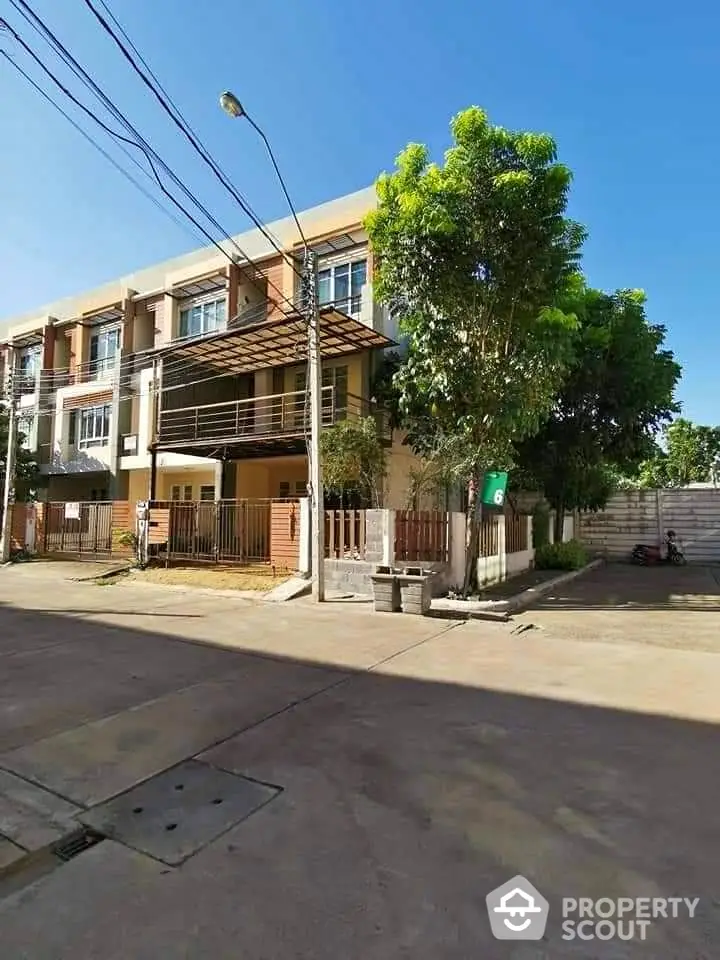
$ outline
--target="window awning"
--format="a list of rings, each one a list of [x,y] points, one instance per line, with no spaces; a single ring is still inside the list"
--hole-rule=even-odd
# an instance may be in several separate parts
[[[157,352],[156,356],[176,361],[184,360],[218,368],[229,374],[239,374],[301,362],[307,355],[307,325],[303,316],[297,312],[278,319],[264,321],[168,345]],[[341,357],[368,349],[390,347],[395,345],[394,341],[357,320],[329,306],[320,309],[320,350],[322,359]]]

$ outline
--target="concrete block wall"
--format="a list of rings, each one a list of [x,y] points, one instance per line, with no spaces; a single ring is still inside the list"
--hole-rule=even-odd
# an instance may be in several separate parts
[[[660,544],[668,529],[674,529],[689,562],[720,563],[720,489],[683,488],[654,490],[625,491],[612,496],[603,511],[580,513],[576,535],[593,551],[612,559],[627,559],[635,543]]]

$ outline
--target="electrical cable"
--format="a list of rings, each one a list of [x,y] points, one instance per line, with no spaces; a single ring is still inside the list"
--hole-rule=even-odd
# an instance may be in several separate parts
[[[262,222],[222,170],[173,103],[173,110],[168,104],[171,99],[154,76],[125,31],[123,33],[128,42],[132,46],[138,57],[151,75],[152,79],[138,66],[128,49],[109,23],[96,8],[90,0],[85,0],[85,4],[91,11],[103,29],[112,39],[134,71],[154,96],[162,108],[172,120],[220,182],[236,201],[260,231],[298,276],[302,277],[294,258],[290,257],[268,232]],[[303,240],[304,236],[280,172],[266,138],[261,129],[248,116],[248,120],[259,133],[265,142],[270,154],[273,164]]]
[[[267,225],[262,223],[258,215],[253,209],[248,198],[237,189],[229,176],[215,159],[200,138],[160,80],[125,29],[104,0],[98,1],[158,88],[152,92],[158,97],[157,90],[161,93],[160,103],[164,110],[171,107],[182,126],[184,135],[193,137],[195,150],[199,148],[225,187],[243,208],[250,218],[275,247],[278,252],[285,254],[280,242]],[[142,74],[118,38],[95,8],[88,3],[89,7],[104,29],[112,38],[130,64],[147,86],[149,81]],[[257,127],[253,120],[248,116],[248,121]],[[298,228],[302,237],[302,230],[298,222]],[[292,203],[288,197],[288,202],[292,210]]]
[[[240,255],[255,272],[259,273],[257,265],[222,226],[124,115],[44,22],[24,0],[9,0],[13,7],[54,50],[75,75],[135,139],[128,139],[110,128],[72,94],[55,76],[10,25],[2,21],[15,38],[62,91],[109,134],[141,150],[144,154],[161,190],[195,225],[212,244],[232,263],[237,262],[180,203],[165,187],[157,172],[155,162],[159,165],[186,196],[219,232],[230,241]],[[294,311],[294,304],[265,276],[265,280]],[[257,279],[250,277],[251,281],[260,289]]]
[[[44,90],[33,79],[6,51],[0,49],[0,53],[25,80],[30,85],[67,120],[67,122],[132,184],[163,213],[185,232],[189,233],[197,241],[198,235],[192,231],[154,196],[137,180],[85,130]],[[137,163],[130,153],[119,143],[119,148],[135,163]],[[139,168],[146,176],[151,177],[142,166],[137,164]]]

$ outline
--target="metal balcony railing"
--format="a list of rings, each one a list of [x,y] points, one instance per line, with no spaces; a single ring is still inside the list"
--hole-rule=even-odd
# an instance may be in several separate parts
[[[158,441],[163,444],[178,444],[208,441],[256,441],[262,439],[303,437],[309,428],[309,405],[305,391],[296,391],[233,401],[161,410]],[[322,390],[322,426],[328,427],[344,420],[356,420],[374,413],[370,401],[337,390],[332,386],[324,386]],[[379,435],[385,436],[385,420],[379,416]]]

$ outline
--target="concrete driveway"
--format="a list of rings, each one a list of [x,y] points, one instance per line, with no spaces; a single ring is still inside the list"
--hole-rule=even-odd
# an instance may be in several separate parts
[[[555,636],[571,639],[622,643],[633,642],[680,649],[690,649],[720,652],[720,567],[688,565],[681,567],[641,567],[617,563],[604,566],[590,574],[568,582],[543,598],[519,618],[524,623],[533,623]]]
[[[0,833],[20,820],[3,819],[2,783],[23,783],[82,816],[103,803],[189,758],[273,788],[273,800],[174,868],[133,844],[107,839],[34,882],[23,883],[23,862],[4,888],[0,877],[0,955],[35,960],[210,958],[654,958],[716,957],[720,937],[720,887],[717,878],[720,821],[717,816],[720,658],[689,641],[683,649],[646,643],[632,628],[632,611],[591,610],[591,616],[630,616],[624,644],[564,632],[563,617],[583,619],[587,609],[561,609],[552,599],[507,625],[375,615],[363,604],[329,604],[318,610],[306,602],[276,607],[170,588],[70,583],[34,564],[0,571]],[[561,903],[563,897],[701,897],[694,916],[652,921],[645,941],[562,940]],[[525,874],[550,902],[550,917],[544,941],[515,943],[493,940],[484,895],[517,874]],[[615,596],[617,571],[603,572],[590,583],[598,604],[602,596]],[[581,605],[576,591],[563,593],[565,606]],[[717,616],[717,610],[680,611],[681,616]],[[518,630],[535,620],[542,629]]]

